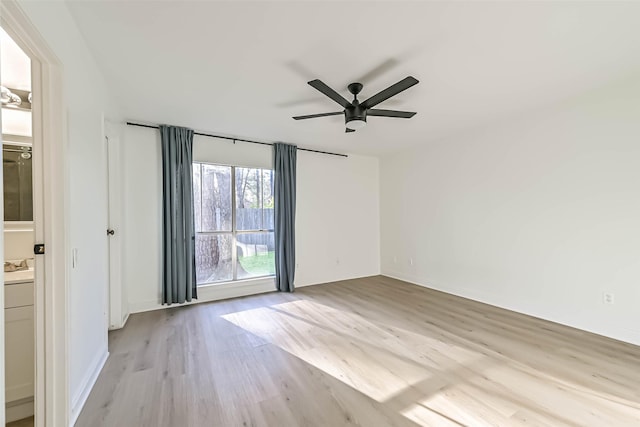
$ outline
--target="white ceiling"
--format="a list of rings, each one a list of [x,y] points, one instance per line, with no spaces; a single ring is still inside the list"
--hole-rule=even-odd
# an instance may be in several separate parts
[[[549,105],[640,70],[640,2],[329,2],[281,2],[91,1],[68,4],[127,119],[188,126],[200,130],[270,141],[282,141],[334,151],[380,155],[411,145],[428,143],[486,123],[507,119],[514,114]],[[345,135],[341,116],[294,122],[290,116],[342,110],[305,83],[317,77],[349,99],[346,85],[365,76],[361,100],[409,75],[415,76],[421,83],[378,107],[419,112],[412,120],[371,117],[367,128]]]

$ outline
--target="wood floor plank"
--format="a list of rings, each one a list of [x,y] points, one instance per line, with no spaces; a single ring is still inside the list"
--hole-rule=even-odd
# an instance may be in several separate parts
[[[110,356],[75,426],[137,427],[262,426],[508,426],[640,426],[640,347],[381,276],[375,276],[298,289],[294,294],[274,293],[131,315],[126,328],[110,333]]]

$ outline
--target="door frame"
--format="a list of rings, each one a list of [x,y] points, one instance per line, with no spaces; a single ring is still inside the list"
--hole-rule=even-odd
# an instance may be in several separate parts
[[[109,270],[109,279],[108,294],[106,300],[109,304],[108,321],[108,329],[113,330],[123,328],[129,316],[128,304],[126,304],[126,290],[122,283],[123,253],[122,246],[123,226],[122,209],[123,203],[121,190],[123,179],[120,126],[103,118],[106,166],[106,177],[108,201],[108,229],[113,230],[114,234],[108,236]]]
[[[3,0],[0,4],[0,24],[31,59],[32,79],[32,91],[40,95],[34,97],[32,107],[34,166],[34,231],[36,243],[46,243],[46,253],[36,257],[34,306],[35,312],[35,412],[36,427],[68,426],[70,421],[69,388],[68,333],[69,329],[68,312],[68,242],[69,218],[66,117],[63,96],[62,64],[19,6],[14,0]],[[0,384],[4,384],[4,339],[0,344]],[[4,405],[0,406],[0,421],[4,424]],[[4,332],[4,320],[2,312],[0,326]],[[0,302],[4,305],[4,294],[0,292]],[[5,229],[0,222],[0,233]],[[0,395],[4,397],[4,386]]]

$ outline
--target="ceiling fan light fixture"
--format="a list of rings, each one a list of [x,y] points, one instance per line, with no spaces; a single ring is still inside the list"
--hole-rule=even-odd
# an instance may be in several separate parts
[[[22,99],[18,95],[14,93],[9,89],[3,86],[0,86],[0,97],[2,105],[10,106],[14,107],[22,105]]]
[[[355,130],[361,129],[365,127],[367,123],[365,119],[356,118],[346,122],[346,127],[350,129]]]

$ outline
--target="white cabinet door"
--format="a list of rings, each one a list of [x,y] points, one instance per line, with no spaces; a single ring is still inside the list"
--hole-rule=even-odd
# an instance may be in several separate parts
[[[28,283],[6,284],[4,285],[5,299],[5,308],[10,308],[34,305],[34,282],[26,282]]]
[[[34,396],[34,305],[5,309],[5,371],[6,399],[7,403],[17,400]]]

